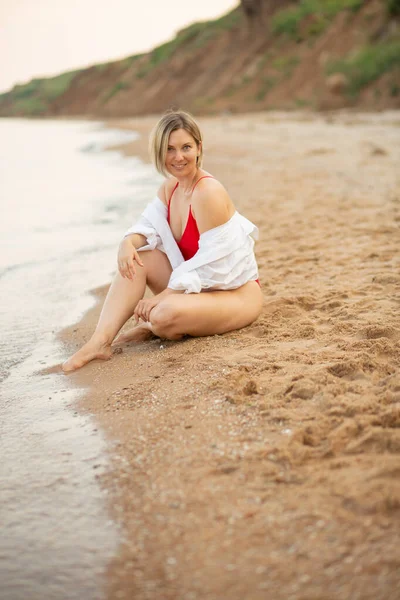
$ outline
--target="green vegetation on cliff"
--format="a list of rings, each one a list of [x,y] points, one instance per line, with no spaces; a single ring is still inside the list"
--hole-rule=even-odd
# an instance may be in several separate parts
[[[381,77],[385,73],[398,68],[400,73],[400,39],[395,39],[364,47],[346,58],[328,63],[327,68],[327,74],[338,73],[343,73],[346,77],[348,82],[347,91],[353,97],[357,95],[362,88]],[[395,85],[390,92],[394,95]]]
[[[230,30],[234,27],[240,24],[242,16],[239,9],[234,10],[216,20],[207,22],[196,22],[178,32],[175,38],[155,48],[150,54],[147,63],[138,71],[137,76],[139,78],[145,77],[151,71],[160,64],[169,60],[179,48],[183,48],[189,44],[195,49],[205,46],[209,41],[218,36],[221,32]]]
[[[0,103],[3,96],[11,95],[12,105],[12,114],[16,114],[39,115],[45,113],[52,102],[65,93],[80,70],[76,70],[61,74],[52,78],[39,78],[31,80],[29,83],[15,86],[12,91],[7,94],[0,95]]]
[[[271,25],[271,29],[274,34],[285,34],[295,39],[299,39],[305,35],[310,36],[322,33],[330,24],[335,16],[340,12],[344,10],[358,11],[364,3],[364,0],[300,0],[297,6],[291,7],[280,11],[274,15]],[[305,32],[301,32],[301,26],[306,18],[310,18]]]
[[[40,116],[64,114],[76,115],[123,116],[162,111],[172,105],[182,104],[188,110],[210,112],[224,110],[253,110],[307,106],[315,108],[340,108],[362,102],[366,97],[379,99],[379,108],[400,107],[400,0],[294,0],[283,8],[281,3],[268,0],[255,0],[251,11],[243,12],[240,6],[215,21],[194,23],[178,32],[174,38],[148,52],[47,78],[36,78],[24,85],[16,85],[10,92],[0,95],[0,116]],[[370,86],[380,89],[366,94],[359,93]],[[370,102],[368,109],[378,108],[378,102]]]

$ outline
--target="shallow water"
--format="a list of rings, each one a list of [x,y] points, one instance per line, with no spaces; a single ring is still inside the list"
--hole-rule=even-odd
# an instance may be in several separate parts
[[[91,418],[77,413],[74,407],[81,391],[73,388],[66,377],[59,375],[40,375],[40,370],[66,358],[55,338],[57,331],[80,318],[94,301],[88,290],[108,282],[115,268],[116,247],[122,234],[153,194],[157,183],[153,170],[138,159],[125,159],[117,152],[103,152],[105,146],[128,140],[134,135],[104,128],[98,123],[51,121],[6,120],[0,120],[1,149],[0,154],[0,328],[0,450],[2,459],[0,470],[0,566],[1,598],[9,600],[67,598],[99,599],[103,597],[102,574],[118,543],[119,531],[107,514],[107,494],[99,485],[96,476],[107,468],[105,441]]]

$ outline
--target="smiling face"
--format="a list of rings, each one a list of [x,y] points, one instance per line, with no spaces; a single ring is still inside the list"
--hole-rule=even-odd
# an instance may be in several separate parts
[[[176,177],[186,177],[194,174],[197,168],[197,158],[200,150],[195,140],[190,133],[183,129],[178,129],[171,132],[168,142],[168,146],[165,161],[165,167],[170,174]]]

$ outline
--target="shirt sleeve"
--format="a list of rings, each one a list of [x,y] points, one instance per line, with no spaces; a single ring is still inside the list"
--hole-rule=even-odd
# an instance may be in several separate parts
[[[163,249],[162,241],[156,226],[146,215],[152,212],[159,210],[160,201],[157,197],[147,206],[145,210],[139,218],[124,234],[124,238],[132,234],[138,234],[143,235],[146,239],[146,245],[139,248],[138,251],[152,250],[156,248]]]

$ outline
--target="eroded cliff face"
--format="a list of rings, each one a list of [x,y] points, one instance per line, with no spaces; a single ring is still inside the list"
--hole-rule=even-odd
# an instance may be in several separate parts
[[[241,0],[241,3],[244,13],[248,19],[252,20],[256,20],[258,18],[262,16],[263,9],[263,5],[267,4],[268,0]]]
[[[241,0],[241,6],[244,14],[252,26],[253,25],[257,25],[265,20],[267,16],[272,14],[276,11],[287,6],[289,4],[294,4],[294,2],[290,0]]]
[[[400,68],[380,74],[357,91],[347,73],[336,74],[328,69],[338,59],[350,57],[369,44],[393,44],[392,53],[398,48],[400,57],[400,29],[396,20],[389,21],[384,0],[354,0],[352,9],[342,9],[333,14],[331,9],[301,16],[294,26],[283,9],[290,7],[297,12],[302,4],[287,0],[241,0],[241,4],[233,11],[213,22],[195,23],[177,34],[176,38],[146,54],[129,57],[123,60],[85,69],[64,80],[65,89],[49,99],[41,95],[41,86],[38,80],[0,97],[0,115],[83,115],[113,117],[159,113],[171,107],[181,107],[196,113],[255,111],[267,109],[332,109],[354,106],[371,110],[400,107]],[[48,80],[42,88],[49,89]],[[28,112],[32,105],[36,112]]]

